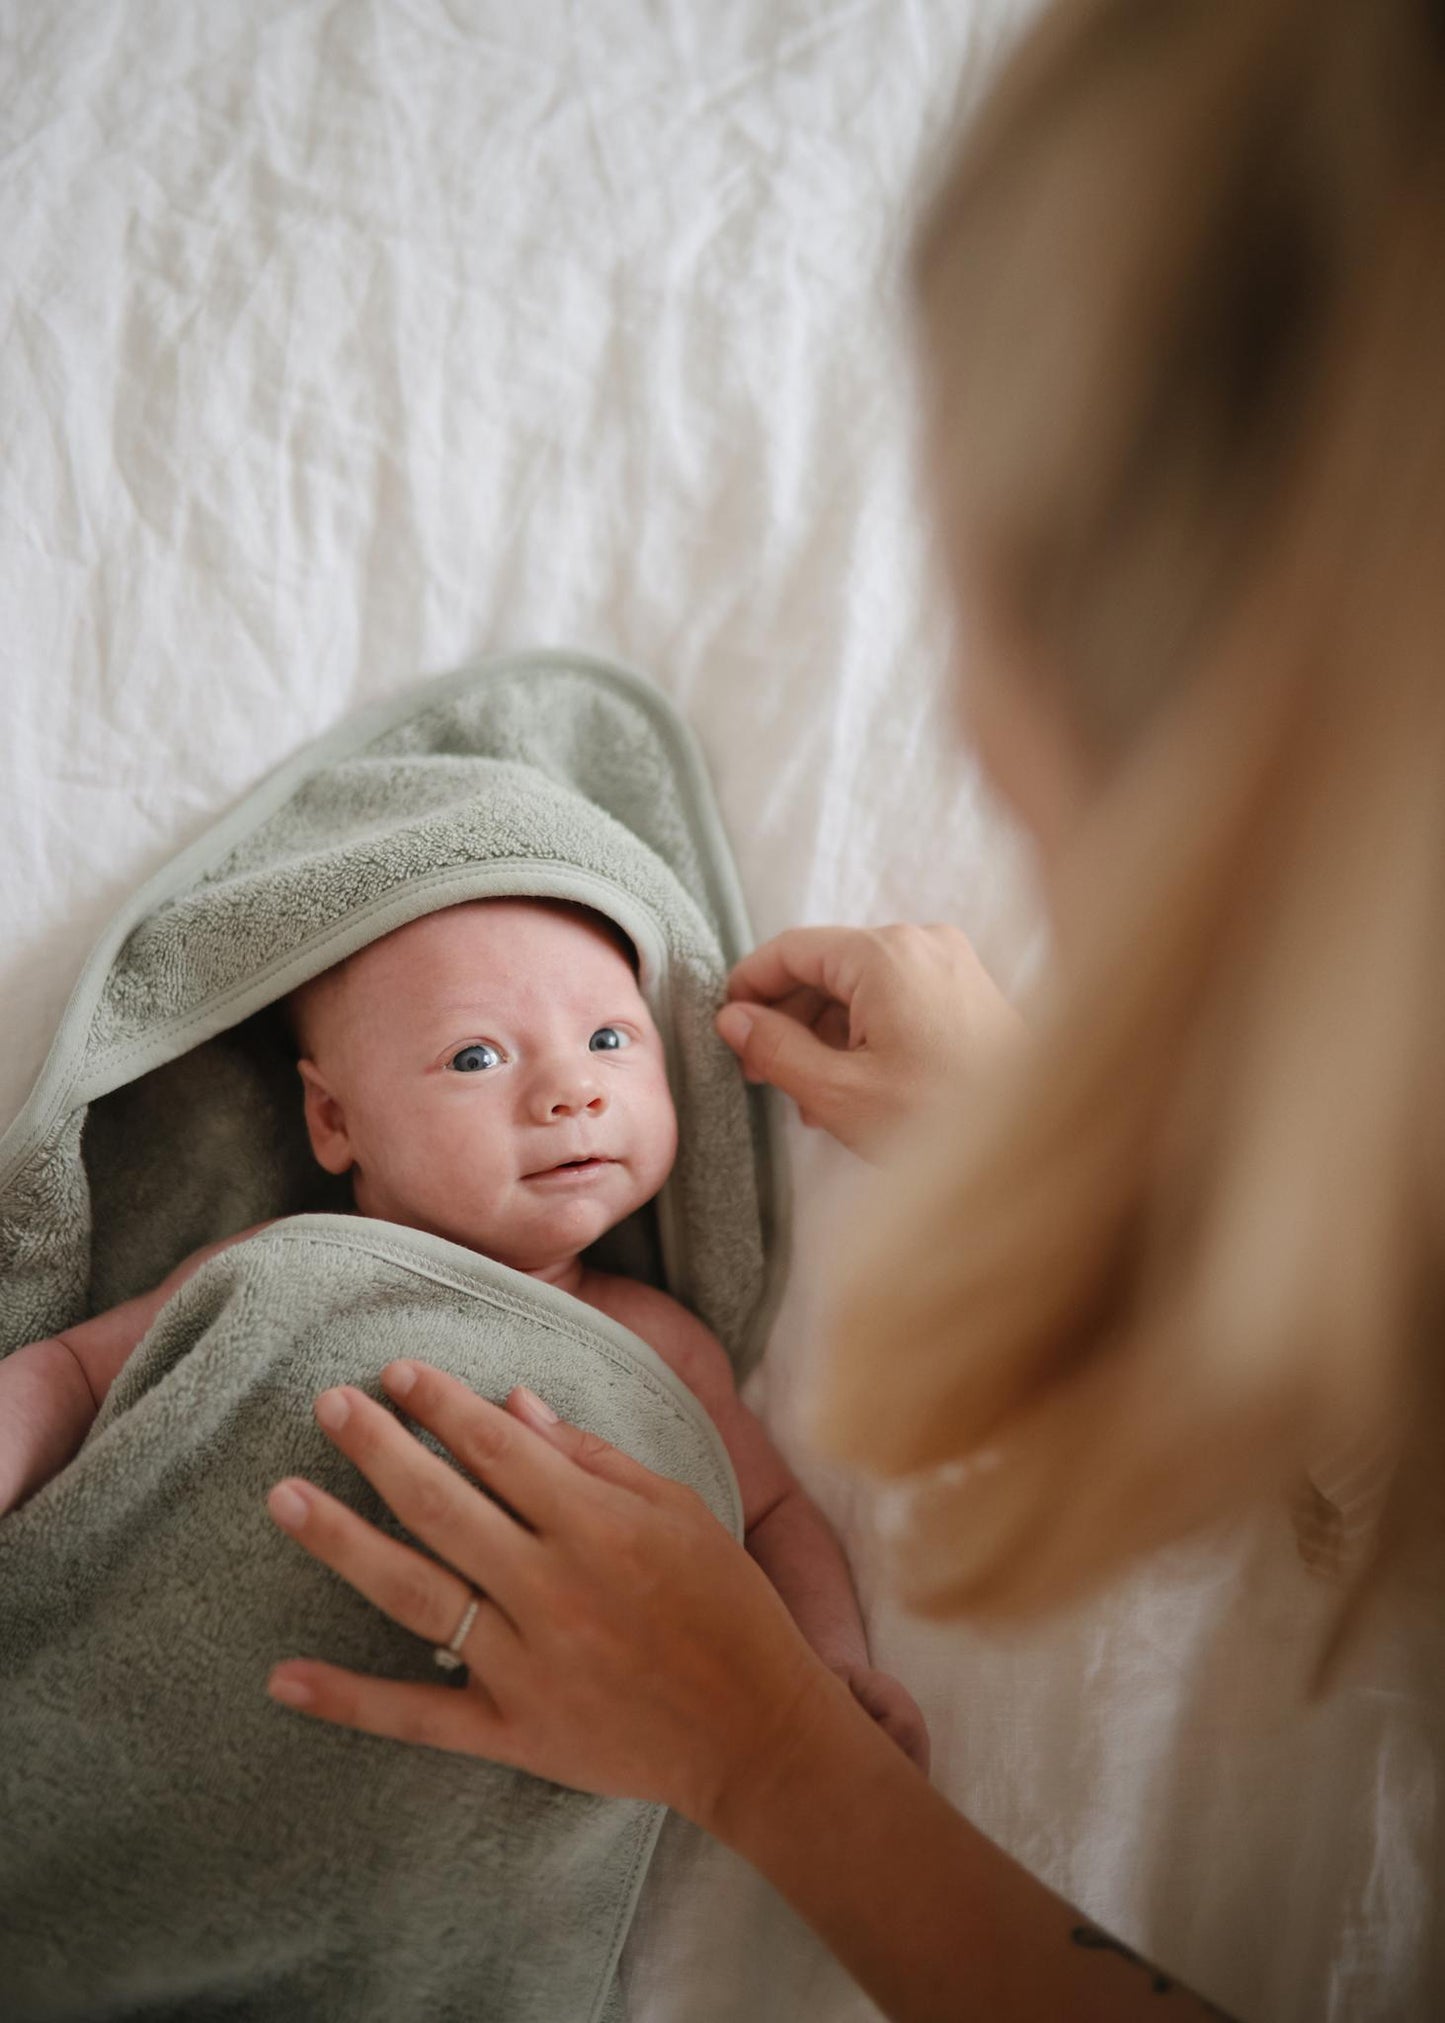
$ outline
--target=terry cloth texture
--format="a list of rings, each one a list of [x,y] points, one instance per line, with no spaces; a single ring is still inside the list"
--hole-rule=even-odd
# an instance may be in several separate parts
[[[8,1351],[151,1285],[196,1246],[270,1216],[284,1220],[208,1262],[167,1305],[114,1384],[77,1459],[0,1526],[0,1806],[0,1982],[12,2017],[484,2018],[493,2023],[612,2018],[617,1955],[661,1820],[660,1807],[582,1796],[497,1765],[326,1728],[269,1703],[263,1681],[280,1657],[314,1654],[361,1671],[436,1681],[430,1652],[275,1530],[264,1493],[282,1474],[305,1474],[399,1537],[402,1529],[313,1425],[316,1391],[344,1380],[376,1396],[386,1361],[420,1354],[497,1400],[520,1381],[656,1470],[691,1484],[736,1535],[742,1516],[727,1454],[703,1408],[643,1342],[582,1303],[441,1238],[347,1213],[306,1150],[298,1086],[274,1003],[302,981],[405,921],[466,898],[525,893],[577,899],[614,918],[639,948],[642,986],[663,1034],[680,1126],[679,1163],[659,1202],[617,1235],[611,1258],[682,1297],[720,1334],[741,1373],[757,1353],[780,1266],[773,1123],[710,1028],[727,968],[749,936],[698,754],[662,696],[627,671],[575,656],[533,654],[484,663],[344,728],[289,763],[141,893],[90,959],[34,1094],[0,1146],[0,1344]]]

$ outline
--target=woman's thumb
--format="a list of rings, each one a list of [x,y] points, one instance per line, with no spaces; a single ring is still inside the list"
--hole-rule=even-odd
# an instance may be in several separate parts
[[[748,1079],[769,1083],[794,1099],[804,1111],[826,1125],[830,1122],[831,1101],[840,1079],[840,1065],[847,1057],[817,1038],[812,1030],[787,1014],[765,1006],[738,1002],[723,1006],[715,1022],[718,1033],[735,1052]]]

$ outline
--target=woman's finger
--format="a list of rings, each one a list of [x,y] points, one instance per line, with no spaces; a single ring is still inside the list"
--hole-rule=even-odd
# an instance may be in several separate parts
[[[810,1028],[814,1027],[825,1008],[833,1005],[834,1001],[811,985],[799,985],[774,1002],[774,1008]]]
[[[516,1386],[508,1397],[505,1408],[534,1428],[554,1450],[588,1473],[632,1492],[651,1503],[690,1498],[695,1493],[672,1478],[659,1475],[589,1430],[560,1419],[551,1407],[524,1386]],[[424,1365],[416,1367],[430,1375],[441,1376]]]
[[[271,1489],[266,1504],[271,1517],[313,1557],[329,1567],[398,1624],[433,1646],[448,1645],[477,1591],[470,1583],[411,1547],[380,1532],[347,1506],[306,1480],[288,1478]],[[492,1595],[482,1596],[468,1638],[468,1663],[480,1663],[483,1649],[498,1642],[493,1620],[514,1636],[509,1619]]]
[[[271,1671],[267,1692],[281,1704],[311,1716],[377,1736],[485,1757],[499,1762],[513,1763],[516,1738],[511,1726],[475,1679],[464,1690],[397,1681],[356,1673],[318,1661],[286,1660]]]
[[[827,998],[846,1003],[851,996],[861,951],[867,944],[869,930],[834,926],[786,929],[742,958],[729,974],[728,999],[773,1004],[802,986],[815,990]]]
[[[772,1009],[784,1014],[812,1032],[817,1038],[835,1049],[847,1049],[851,1043],[849,1009],[811,986],[800,986],[773,1004]]]
[[[856,1101],[857,1064],[854,1057],[775,1007],[731,1002],[718,1013],[715,1023],[718,1033],[733,1050],[748,1080],[767,1083],[793,1098],[808,1115],[846,1138],[850,1112]]]
[[[556,1470],[558,1462],[534,1436],[504,1413],[461,1386],[475,1409],[501,1424],[501,1438],[469,1439],[457,1457],[511,1507],[504,1511],[492,1495],[483,1495],[445,1460],[429,1451],[389,1412],[354,1387],[344,1386],[323,1393],[316,1402],[316,1419],[333,1443],[360,1469],[403,1525],[454,1567],[494,1596],[506,1610],[535,1560],[536,1542],[527,1526],[544,1499],[530,1494],[529,1472],[505,1465],[512,1450],[529,1442]]]
[[[539,1416],[526,1406],[518,1386],[511,1395],[523,1408],[512,1413],[489,1403],[459,1380],[427,1364],[408,1360],[388,1366],[382,1373],[383,1386],[411,1417],[434,1434],[470,1471],[505,1499],[541,1536],[556,1531],[588,1487],[586,1476],[604,1480],[652,1500],[674,1485],[589,1431]]]

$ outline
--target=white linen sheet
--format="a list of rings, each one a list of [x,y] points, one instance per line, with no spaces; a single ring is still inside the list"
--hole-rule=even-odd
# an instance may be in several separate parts
[[[620,656],[655,676],[688,712],[708,754],[760,937],[796,920],[946,918],[963,924],[1006,986],[1038,959],[1041,923],[1024,856],[954,742],[946,698],[951,639],[922,533],[900,268],[914,179],[947,130],[956,96],[1021,11],[1009,0],[265,0],[7,0],[0,8],[0,243],[3,249],[0,838],[0,1109],[19,1107],[91,939],[133,888],[299,744],[361,705],[492,648],[566,643]],[[1068,1619],[1008,1644],[904,1622],[878,1593],[863,1544],[863,1492],[815,1462],[797,1436],[798,1378],[834,1262],[829,1190],[847,1157],[794,1127],[798,1267],[753,1402],[854,1547],[878,1660],[901,1672],[930,1717],[940,1787],[1085,1912],[1244,2018],[1401,2019],[1445,2012],[1427,1957],[1435,1911],[1437,1734],[1423,1718],[1405,1644],[1380,1642],[1325,1706],[1299,1713],[1297,1688],[1328,1594],[1301,1568],[1283,1515],[1163,1557]],[[670,1821],[623,1962],[634,2023],[851,2023],[876,2013],[767,1887],[724,1852]]]

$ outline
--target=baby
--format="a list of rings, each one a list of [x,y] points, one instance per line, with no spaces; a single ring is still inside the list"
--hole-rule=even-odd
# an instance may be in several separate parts
[[[735,1390],[728,1354],[713,1333],[667,1293],[584,1263],[583,1251],[657,1193],[674,1164],[678,1133],[660,1037],[640,991],[628,943],[600,916],[565,902],[501,899],[453,905],[387,934],[302,987],[290,1000],[311,1148],[323,1169],[350,1178],[357,1212],[439,1235],[575,1296],[641,1337],[700,1399],[727,1447],[741,1492],[747,1548],[772,1579],[810,1643],[900,1746],[926,1770],[929,1740],[920,1710],[900,1682],[873,1667],[847,1563],[831,1530]],[[49,1340],[24,1346],[0,1364],[0,1514],[30,1495],[74,1454],[117,1372],[170,1295],[221,1243],[192,1255],[158,1287]]]

